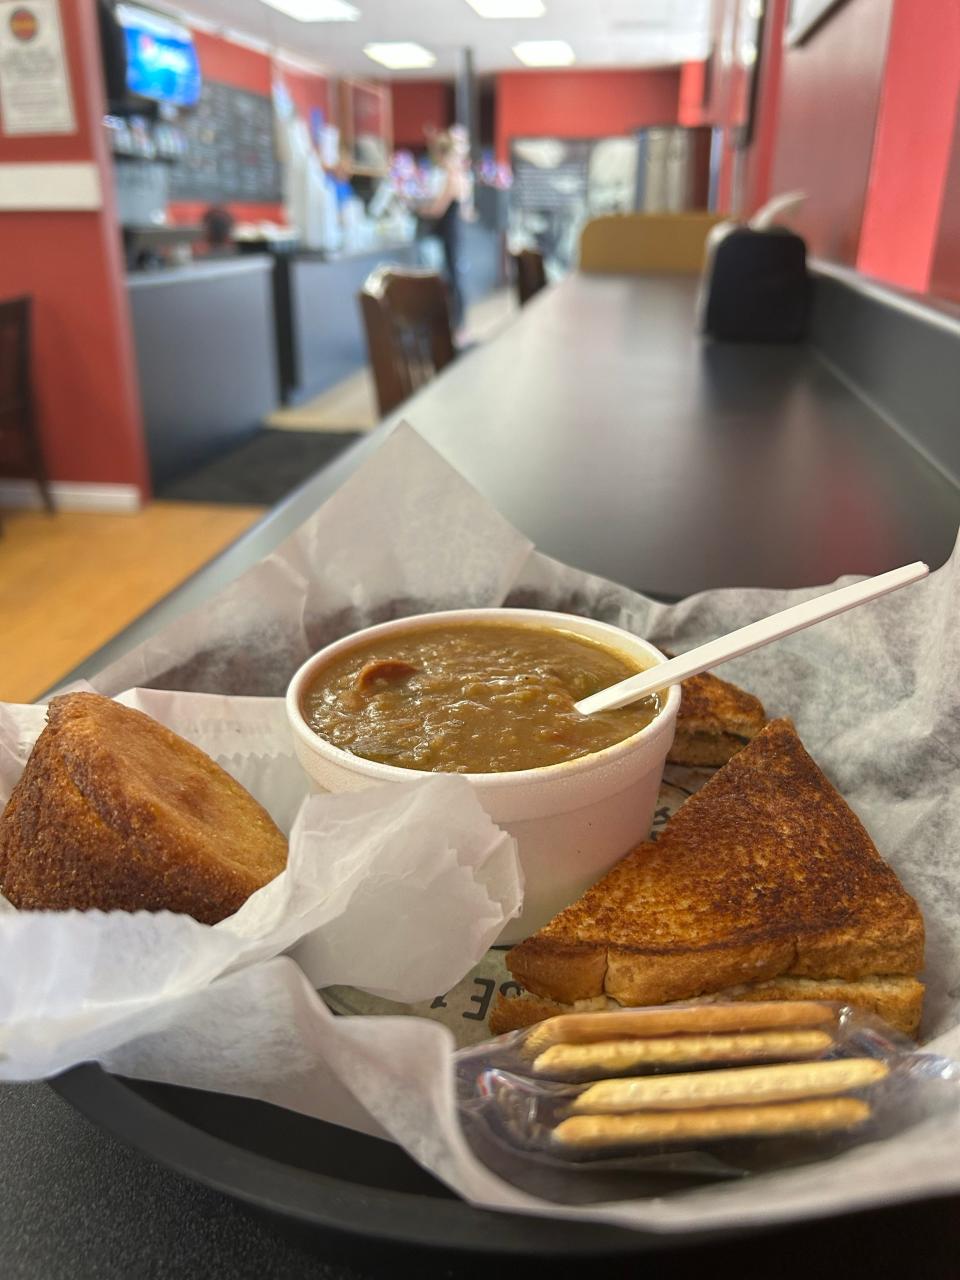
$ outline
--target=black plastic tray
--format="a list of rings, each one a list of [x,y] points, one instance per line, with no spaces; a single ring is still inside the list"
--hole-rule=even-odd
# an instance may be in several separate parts
[[[532,1257],[623,1255],[685,1244],[675,1235],[649,1234],[605,1226],[479,1210],[464,1202],[395,1145],[257,1101],[189,1089],[115,1078],[93,1063],[73,1069],[50,1083],[56,1091],[96,1125],[166,1166],[255,1207],[319,1229],[372,1238],[384,1244],[408,1245],[481,1254]],[[705,1241],[699,1234],[688,1243]]]
[[[609,1276],[638,1275],[639,1255],[648,1255],[657,1275],[701,1275],[705,1266],[716,1274],[769,1275],[772,1265],[780,1277],[916,1274],[919,1265],[928,1280],[955,1278],[960,1236],[960,1196],[928,1198],[800,1222],[680,1234],[634,1232],[608,1226],[484,1211],[469,1206],[416,1164],[397,1146],[257,1102],[183,1088],[118,1079],[92,1064],[78,1067],[51,1082],[53,1089],[100,1128],[171,1169],[284,1221],[300,1236],[305,1231],[329,1242],[342,1238],[352,1260],[361,1243],[367,1253],[383,1248],[391,1259],[389,1274],[401,1274],[396,1247],[444,1261],[443,1275],[461,1274],[460,1267],[500,1265],[500,1275],[527,1273],[550,1260],[551,1274],[579,1274],[578,1260],[597,1258]],[[453,1272],[448,1265],[457,1258],[464,1260]]]

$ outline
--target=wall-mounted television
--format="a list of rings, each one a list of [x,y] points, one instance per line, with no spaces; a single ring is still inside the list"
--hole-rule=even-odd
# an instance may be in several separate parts
[[[126,54],[126,85],[128,93],[146,99],[181,107],[194,106],[199,100],[202,82],[200,64],[190,31],[184,26],[168,18],[134,5],[120,3],[115,6],[115,17],[123,32]]]

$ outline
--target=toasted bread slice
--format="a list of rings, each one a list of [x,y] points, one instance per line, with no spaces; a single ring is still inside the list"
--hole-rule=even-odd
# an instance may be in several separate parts
[[[644,842],[571,906],[506,956],[514,978],[533,994],[564,1004],[606,996],[625,1006],[660,1004],[785,976],[851,981],[876,974],[914,975],[922,968],[924,933],[920,910],[877,851],[864,828],[803,747],[791,723],[773,720],[670,819],[656,842]]]
[[[924,985],[914,977],[903,975],[872,975],[854,981],[784,977],[754,984],[746,984],[717,992],[711,998],[726,1001],[794,1001],[825,1000],[853,1006],[878,1016],[896,1030],[910,1037],[916,1037],[922,1013]],[[587,1013],[616,1010],[622,1007],[608,996],[567,1005],[525,992],[518,996],[499,996],[489,1016],[491,1034],[497,1035],[527,1027],[562,1014]]]
[[[923,1012],[924,984],[915,977],[908,975],[871,975],[854,981],[837,978],[814,978],[789,976],[729,989],[718,994],[718,999],[742,1001],[765,1000],[823,1000],[850,1005],[881,1018],[893,1028],[912,1038],[916,1037]]]
[[[46,725],[0,819],[0,890],[18,909],[168,910],[190,914],[203,923],[214,923],[237,910],[250,895],[284,870],[288,842],[253,797],[203,752],[146,715],[95,694],[77,692],[51,701]]]
[[[708,672],[685,679],[681,685],[681,702],[677,718],[675,738],[668,757],[669,762],[693,767],[723,765],[757,735],[767,722],[765,712],[760,699]]]

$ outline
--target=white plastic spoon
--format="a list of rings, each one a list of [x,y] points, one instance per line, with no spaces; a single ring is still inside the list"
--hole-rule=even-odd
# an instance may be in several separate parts
[[[917,562],[824,594],[746,626],[600,691],[576,703],[575,710],[585,715],[622,707],[696,674],[863,604],[927,576],[929,569],[925,563]]]

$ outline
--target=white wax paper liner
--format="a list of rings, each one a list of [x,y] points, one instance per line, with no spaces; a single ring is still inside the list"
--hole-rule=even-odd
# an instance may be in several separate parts
[[[447,1032],[417,1018],[331,1018],[291,959],[273,957],[286,941],[274,902],[271,940],[227,937],[179,963],[203,979],[190,990],[176,966],[160,1000],[143,985],[143,1008],[110,1008],[109,1035],[59,1043],[56,1020],[33,1023],[29,1052],[0,1061],[0,1075],[19,1079],[93,1056],[128,1074],[259,1097],[336,1122],[390,1134],[427,1167],[478,1205],[612,1221],[665,1233],[810,1216],[960,1188],[957,1125],[938,1121],[812,1167],[632,1203],[576,1209],[531,1202],[476,1165],[454,1123]],[[133,683],[227,694],[280,694],[298,662],[322,642],[381,618],[458,605],[531,604],[604,618],[680,651],[819,592],[732,589],[706,592],[669,607],[538,554],[409,428],[398,428],[366,465],[284,545],[202,608],[185,616],[93,679],[95,687],[114,696]],[[939,1052],[960,1054],[960,683],[960,557],[956,554],[927,581],[738,660],[718,671],[760,695],[770,715],[792,715],[807,747],[850,802],[925,913],[928,936],[928,996],[923,1031]],[[0,708],[0,784],[11,785],[23,763],[22,747],[39,728],[38,709],[22,709],[27,728],[10,727],[11,709]],[[449,816],[469,803],[466,792],[441,794],[434,779],[438,841],[426,860],[450,856],[443,832]],[[2,985],[4,965],[18,961],[7,934],[8,912],[0,921],[0,1019],[13,998]],[[430,932],[418,927],[408,956],[415,971],[431,947]],[[64,918],[49,943],[71,952],[77,919]],[[391,800],[372,794],[347,821],[380,823],[371,810]],[[469,864],[462,867],[472,909],[483,896]],[[348,940],[354,901],[337,917]],[[332,980],[357,985],[354,972]],[[393,959],[391,978],[407,966]],[[491,838],[486,826],[475,849]]]

